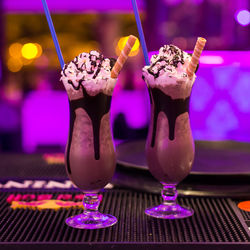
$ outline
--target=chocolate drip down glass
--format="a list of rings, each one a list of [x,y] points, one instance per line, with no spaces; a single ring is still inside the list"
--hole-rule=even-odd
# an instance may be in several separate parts
[[[158,218],[170,219],[183,218],[193,215],[193,210],[190,208],[182,207],[176,203],[177,194],[176,185],[188,175],[191,169],[194,158],[194,143],[191,130],[189,116],[189,95],[185,95],[185,91],[181,90],[177,95],[180,94],[181,98],[171,95],[167,89],[155,87],[153,88],[149,86],[149,90],[151,105],[151,120],[146,145],[146,157],[150,173],[163,185],[162,193],[163,203],[157,206],[146,209],[145,213],[150,216]]]
[[[114,225],[117,221],[115,217],[107,214],[103,214],[98,211],[98,207],[101,201],[102,197],[99,192],[106,184],[110,182],[115,170],[116,158],[111,132],[110,123],[110,112],[111,96],[105,94],[101,92],[93,96],[89,95],[83,86],[80,86],[78,97],[75,99],[70,98],[70,124],[69,135],[65,154],[65,158],[67,174],[74,184],[84,192],[84,196],[83,203],[84,209],[83,213],[66,219],[66,223],[70,226],[75,228],[94,229],[103,228]]]
[[[101,201],[101,197],[98,193],[103,187],[111,181],[115,170],[116,162],[116,158],[111,131],[110,120],[110,112],[111,98],[117,79],[118,75],[130,52],[137,38],[130,35],[117,60],[110,58],[104,58],[103,55],[96,51],[85,52],[74,58],[69,64],[65,65],[61,73],[61,77],[69,98],[70,106],[70,123],[69,136],[65,154],[66,169],[69,177],[75,185],[84,192],[84,198],[83,202],[84,210],[83,214],[71,217],[66,220],[67,225],[77,228],[94,229],[109,227],[113,225],[118,221],[114,216],[98,213],[98,207]]]

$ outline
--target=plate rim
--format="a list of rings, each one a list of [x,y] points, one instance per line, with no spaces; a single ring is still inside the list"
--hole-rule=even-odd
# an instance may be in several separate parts
[[[197,176],[201,175],[212,176],[250,176],[250,171],[248,172],[208,172],[194,171],[190,170],[192,171],[188,174]],[[118,155],[117,157],[117,163],[122,166],[128,168],[130,168],[145,171],[149,171],[148,167],[144,165],[139,165],[127,162],[123,160],[118,159]],[[236,143],[240,144],[249,145],[250,147],[250,143],[245,142],[241,142],[229,140],[215,141],[200,140],[196,140],[194,141],[202,144],[208,142],[214,143],[217,142],[225,143],[227,142],[232,143]],[[142,140],[126,140],[122,142],[120,142],[117,146],[116,151],[118,151],[120,147],[121,147],[124,145],[133,143],[137,142],[137,143],[141,142],[145,142],[145,139],[140,139]]]

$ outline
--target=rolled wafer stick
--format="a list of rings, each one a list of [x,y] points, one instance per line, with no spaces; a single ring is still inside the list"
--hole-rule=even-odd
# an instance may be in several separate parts
[[[187,73],[189,77],[192,77],[194,73],[199,62],[199,59],[204,48],[206,43],[206,39],[201,37],[198,37],[194,50],[193,54],[192,55],[191,60],[187,68]]]
[[[137,38],[135,36],[131,35],[130,35],[127,41],[127,42],[121,52],[115,64],[112,69],[111,74],[111,78],[117,78],[120,71],[126,61],[131,50]]]

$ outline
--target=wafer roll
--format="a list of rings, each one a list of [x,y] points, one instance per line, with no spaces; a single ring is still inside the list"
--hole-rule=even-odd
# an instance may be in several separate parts
[[[199,57],[200,59],[201,54],[206,43],[206,39],[201,37],[198,37],[194,50],[192,55],[191,60],[187,68],[187,73],[189,77],[192,77],[194,73],[199,62]]]
[[[117,78],[120,71],[126,61],[131,50],[137,38],[135,36],[131,35],[130,35],[126,44],[120,54],[111,72],[111,78]]]

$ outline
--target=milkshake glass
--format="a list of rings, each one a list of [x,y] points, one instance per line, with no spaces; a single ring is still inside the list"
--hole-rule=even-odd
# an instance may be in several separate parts
[[[109,76],[114,63],[111,59],[106,59],[99,53],[94,50],[89,53],[82,53],[71,62],[64,66],[61,79],[66,89],[69,98],[70,114],[70,122],[69,135],[65,153],[65,159],[67,174],[74,184],[84,192],[84,196],[83,203],[84,209],[83,213],[69,218],[65,221],[68,225],[75,228],[91,229],[104,228],[114,224],[118,221],[114,216],[98,212],[98,207],[101,201],[102,197],[99,192],[106,184],[110,182],[115,171],[116,159],[110,124],[110,111],[111,97],[116,81]]]
[[[186,69],[192,57],[175,46],[171,45],[166,45],[160,49],[158,55],[152,56],[150,66],[143,67],[143,77],[148,87],[150,96],[151,108],[151,118],[148,135],[146,143],[146,158],[150,173],[163,185],[162,195],[163,199],[163,203],[157,206],[146,209],[145,213],[150,216],[158,218],[172,219],[179,218],[184,218],[192,215],[194,211],[190,208],[182,207],[176,203],[177,194],[176,185],[186,177],[190,172],[194,160],[195,148],[190,125],[189,112],[189,101],[193,83],[195,79],[195,75],[190,78],[186,73]]]

